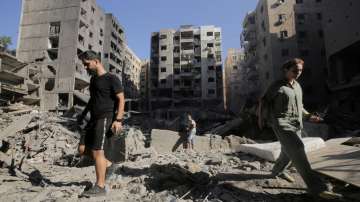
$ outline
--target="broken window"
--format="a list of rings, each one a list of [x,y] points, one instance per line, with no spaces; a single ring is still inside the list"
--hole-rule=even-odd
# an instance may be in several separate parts
[[[233,66],[233,70],[237,70],[239,68],[237,66]]]
[[[286,19],[286,15],[284,14],[279,14],[278,17],[278,21],[279,23],[283,23]]]
[[[93,32],[90,31],[89,33],[89,37],[92,38],[93,36]]]
[[[46,91],[50,91],[54,90],[55,84],[55,78],[48,78],[45,84],[45,89]]]
[[[69,94],[63,93],[59,93],[59,106],[60,108],[67,107],[68,107],[69,99]]]
[[[184,50],[191,50],[195,47],[193,47],[193,43],[191,42],[184,42],[182,43],[181,44],[181,49]]]
[[[82,27],[86,27],[87,28],[88,27],[87,24],[86,24],[82,21],[80,19],[79,26],[80,30]]]
[[[58,49],[49,49],[47,50],[48,56],[48,58],[51,60],[56,60],[58,57]]]
[[[284,31],[280,31],[280,39],[284,39],[288,37],[288,33],[285,29]]]
[[[181,38],[186,39],[194,38],[193,37],[193,31],[183,31],[185,32],[181,32]]]
[[[81,14],[82,16],[86,16],[87,11],[83,8],[81,8]]]
[[[174,59],[174,63],[177,64],[181,63],[180,62],[180,58],[179,57],[175,57]]]
[[[214,44],[213,43],[209,43],[208,42],[207,47],[214,47]]]
[[[179,53],[180,51],[180,47],[179,46],[175,46],[174,49],[174,53]]]
[[[84,37],[83,36],[79,34],[78,36],[78,40],[80,44],[84,46],[85,41],[84,43]]]
[[[53,36],[56,35],[54,36],[58,36],[60,33],[61,27],[60,29],[61,25],[61,22],[50,22],[50,25],[49,34]]]
[[[163,46],[161,46],[161,50],[166,50],[167,48],[167,46],[165,45]]]
[[[102,38],[103,34],[103,29],[100,29],[100,35]]]
[[[49,37],[48,42],[48,48],[50,49],[54,49],[59,48],[59,37]]]

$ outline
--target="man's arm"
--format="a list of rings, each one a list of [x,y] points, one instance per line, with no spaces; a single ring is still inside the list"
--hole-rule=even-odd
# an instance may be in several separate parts
[[[77,122],[80,124],[81,124],[83,120],[86,116],[88,112],[90,109],[91,102],[91,98],[90,98],[86,106],[82,112],[77,118]]]
[[[118,101],[117,112],[115,119],[115,120],[112,125],[112,131],[116,134],[118,134],[122,129],[122,124],[124,112],[125,101],[124,94],[125,93],[121,92],[116,94],[116,97]]]
[[[116,119],[123,119],[124,111],[125,102],[124,93],[122,92],[117,94],[116,95],[118,102],[117,112]]]

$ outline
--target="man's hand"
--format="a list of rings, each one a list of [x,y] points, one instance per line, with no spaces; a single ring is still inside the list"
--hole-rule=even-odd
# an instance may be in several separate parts
[[[309,120],[310,122],[315,123],[319,123],[323,121],[324,120],[320,117],[315,115],[310,115]]]
[[[114,121],[111,128],[113,133],[113,134],[118,135],[122,130],[122,123],[117,121]]]

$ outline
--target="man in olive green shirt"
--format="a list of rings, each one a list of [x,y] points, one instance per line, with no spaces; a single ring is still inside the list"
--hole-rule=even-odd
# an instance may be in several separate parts
[[[295,181],[292,177],[285,173],[286,168],[290,165],[291,161],[306,184],[310,193],[317,195],[324,198],[339,198],[339,195],[329,191],[326,185],[320,177],[312,170],[304,149],[304,145],[301,139],[301,130],[303,127],[302,119],[305,118],[312,122],[319,122],[320,118],[310,114],[303,108],[302,95],[302,90],[300,84],[296,81],[302,73],[304,61],[296,58],[286,62],[283,66],[284,74],[284,78],[273,83],[266,92],[261,100],[259,110],[261,115],[261,108],[267,108],[266,121],[273,129],[281,145],[281,153],[274,166],[271,175],[283,177],[289,181]],[[259,118],[259,126],[262,127],[262,117]]]

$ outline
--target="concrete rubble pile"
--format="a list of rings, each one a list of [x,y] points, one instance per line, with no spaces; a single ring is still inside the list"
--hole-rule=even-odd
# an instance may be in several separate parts
[[[116,156],[121,156],[122,161],[116,163],[117,167],[115,173],[106,185],[108,194],[104,197],[90,198],[79,198],[80,193],[86,188],[90,187],[95,180],[95,170],[91,161],[84,163],[84,158],[80,158],[77,154],[77,148],[81,132],[81,128],[76,123],[75,115],[69,117],[61,116],[55,113],[41,113],[28,107],[20,105],[11,109],[2,108],[3,112],[0,116],[0,191],[2,201],[62,201],[177,201],[210,201],[214,202],[233,201],[308,201],[313,199],[306,194],[305,185],[294,168],[287,170],[296,180],[295,184],[279,178],[274,178],[270,176],[273,163],[250,154],[237,151],[238,147],[244,144],[251,145],[259,142],[248,138],[231,135],[223,137],[213,134],[206,134],[195,138],[195,150],[186,152],[180,147],[174,152],[170,152],[178,137],[178,133],[174,131],[153,129],[151,133],[151,147],[145,147],[145,135],[137,127],[125,125],[122,135],[118,137],[119,150]]]

